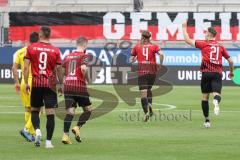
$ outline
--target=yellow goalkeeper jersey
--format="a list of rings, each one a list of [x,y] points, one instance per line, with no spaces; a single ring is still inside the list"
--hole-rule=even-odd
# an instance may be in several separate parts
[[[18,64],[19,66],[20,64],[22,75],[22,80],[23,78],[24,63],[24,57],[26,53],[27,49],[27,47],[24,47],[18,50],[17,51],[14,56],[14,63]],[[31,68],[30,70],[29,68],[29,78],[32,78]]]

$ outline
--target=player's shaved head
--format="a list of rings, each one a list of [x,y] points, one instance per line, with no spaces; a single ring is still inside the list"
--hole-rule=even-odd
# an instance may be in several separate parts
[[[82,36],[83,37],[79,37],[76,41],[77,46],[83,46],[83,47],[87,46],[88,41],[87,38]]]
[[[40,29],[39,37],[40,35],[40,37],[45,39],[49,39],[51,35],[51,31],[50,27],[46,26],[42,26]]]
[[[214,29],[216,28],[210,27],[209,26],[208,31],[213,37],[216,37],[217,33],[218,32]]]
[[[30,43],[34,43],[39,41],[39,34],[36,32],[32,32],[29,37],[29,41]]]

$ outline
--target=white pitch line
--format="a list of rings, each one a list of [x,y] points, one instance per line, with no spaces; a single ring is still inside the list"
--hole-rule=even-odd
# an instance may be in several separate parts
[[[177,108],[177,106],[169,104],[163,104],[155,103],[151,103],[154,105],[166,106],[169,107],[164,109],[173,109]],[[95,98],[91,98],[91,99],[95,99],[91,101],[101,102],[103,101]],[[126,101],[120,100],[117,101],[120,103],[126,103]],[[140,100],[135,102],[137,103],[135,104],[141,104]],[[106,101],[109,102],[116,102],[114,101]],[[128,100],[127,102],[129,102]]]
[[[18,108],[23,107],[21,105],[17,106],[10,106],[0,105],[0,109],[3,108]]]

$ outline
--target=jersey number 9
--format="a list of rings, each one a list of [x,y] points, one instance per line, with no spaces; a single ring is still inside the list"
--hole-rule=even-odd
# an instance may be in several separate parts
[[[45,52],[41,52],[39,58],[39,63],[40,61],[39,65],[39,69],[42,70],[46,70],[47,64],[47,53]]]

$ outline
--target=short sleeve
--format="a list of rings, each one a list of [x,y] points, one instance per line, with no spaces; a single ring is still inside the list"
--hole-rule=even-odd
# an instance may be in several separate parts
[[[157,53],[161,50],[159,46],[157,45],[155,45],[155,53]]]
[[[90,56],[88,55],[84,55],[82,59],[82,64],[87,65],[90,58]]]
[[[131,52],[132,57],[133,56],[136,56],[137,54],[137,46],[134,46],[134,47]]]
[[[230,57],[230,56],[228,52],[225,47],[221,47],[223,48],[223,53],[222,54],[225,59],[229,59]]]
[[[203,48],[208,44],[204,41],[195,41],[195,47],[201,49]]]
[[[13,62],[19,65],[20,63],[20,59],[18,50],[16,53],[15,51]]]
[[[60,54],[61,56],[59,48],[56,52],[56,63],[57,65],[61,65],[62,63],[61,57]]]
[[[26,59],[30,59],[31,57],[30,53],[31,55],[31,49],[29,45],[26,50],[26,53],[24,57]]]

